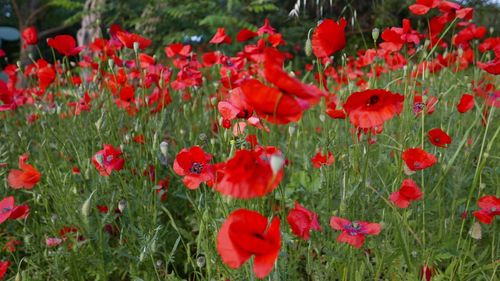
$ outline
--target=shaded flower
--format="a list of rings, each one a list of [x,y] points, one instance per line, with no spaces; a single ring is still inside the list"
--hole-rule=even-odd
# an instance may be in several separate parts
[[[378,235],[381,230],[380,224],[361,221],[356,221],[352,222],[346,219],[338,217],[332,216],[330,221],[330,225],[333,229],[338,230],[343,232],[336,238],[338,242],[350,244],[356,248],[361,248],[365,240],[365,235]]]
[[[445,148],[449,147],[447,146],[452,143],[452,138],[445,132],[439,128],[433,128],[435,129],[431,129],[428,133],[427,136],[430,142],[434,145],[440,147]]]
[[[291,228],[293,233],[304,240],[309,240],[310,236],[310,231],[311,229],[319,231],[322,231],[321,227],[318,221],[318,215],[315,213],[307,209],[301,205],[297,202],[295,202],[295,207],[288,213],[287,217],[287,221]]]
[[[411,179],[405,179],[401,185],[400,189],[392,194],[389,198],[391,202],[393,202],[397,207],[402,208],[407,208],[412,201],[420,200],[423,194],[422,192],[415,182]]]
[[[487,224],[491,224],[496,215],[500,215],[500,199],[493,195],[488,195],[480,198],[477,203],[480,209],[481,210],[475,211],[474,210],[473,215],[482,223]]]

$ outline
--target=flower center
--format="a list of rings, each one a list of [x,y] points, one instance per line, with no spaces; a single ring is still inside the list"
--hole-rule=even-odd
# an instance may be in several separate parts
[[[350,223],[352,224],[348,224],[344,226],[344,228],[347,232],[349,235],[354,236],[360,234],[364,233],[363,232],[362,226],[359,223],[355,222]]]
[[[416,103],[413,108],[413,110],[415,114],[420,112],[425,108],[425,104],[420,102],[418,103]]]
[[[13,209],[9,207],[5,207],[1,209],[0,214],[4,214],[11,211]]]
[[[438,143],[440,142],[440,138],[435,138],[434,141]]]
[[[370,97],[368,102],[367,106],[372,106],[376,105],[379,101],[379,96],[375,95],[374,95]]]
[[[201,173],[203,169],[203,165],[202,163],[194,162],[191,167],[190,170],[191,173],[197,174],[201,174]]]

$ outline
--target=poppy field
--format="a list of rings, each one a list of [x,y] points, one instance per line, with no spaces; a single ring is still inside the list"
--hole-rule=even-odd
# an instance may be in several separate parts
[[[350,18],[324,18],[303,37],[303,42],[288,42],[269,18],[254,30],[244,28],[233,34],[221,26],[202,48],[180,43],[168,44],[160,56],[147,52],[152,40],[113,24],[88,46],[78,46],[73,35],[59,34],[42,43],[53,49],[50,57],[32,54],[28,65],[9,64],[4,70],[9,79],[0,81],[0,280],[414,280],[500,280],[500,249],[499,232],[500,198],[500,146],[498,114],[500,91],[500,40],[489,27],[474,24],[474,10],[445,0],[418,0],[408,8],[412,16],[397,26],[381,29],[374,28],[364,47],[348,53]],[[22,31],[23,44],[36,47],[41,44],[34,26]],[[300,55],[292,52],[286,46],[301,43]],[[228,46],[237,46],[238,52],[228,52]]]

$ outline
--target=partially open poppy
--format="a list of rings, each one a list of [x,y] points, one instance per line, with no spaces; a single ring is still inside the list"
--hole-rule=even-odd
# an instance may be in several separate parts
[[[82,49],[82,47],[77,47],[77,44],[75,39],[70,35],[58,35],[53,38],[51,38],[47,39],[47,44],[51,47],[55,49],[61,54],[65,56],[73,56],[78,54]]]
[[[434,128],[429,131],[427,135],[429,140],[433,145],[444,148],[447,148],[450,143],[451,145],[452,139],[446,132],[439,128]]]
[[[400,189],[392,194],[389,198],[391,202],[393,202],[397,207],[402,208],[407,208],[412,201],[420,200],[423,194],[422,192],[415,182],[411,179],[405,179],[401,185]]]
[[[9,172],[8,179],[9,186],[15,189],[19,189],[22,188],[27,189],[31,189],[40,181],[41,177],[41,173],[35,168],[31,165],[25,163],[28,159],[28,155],[25,154],[19,157],[19,166],[20,170],[14,170],[14,169]]]
[[[325,166],[329,166],[334,163],[335,160],[333,154],[329,151],[324,155],[323,155],[320,150],[311,160],[313,167],[318,169],[322,167],[323,165]]]
[[[217,236],[217,249],[224,263],[231,268],[239,268],[253,256],[255,257],[253,263],[253,271],[256,277],[261,279],[265,277],[271,272],[278,257],[281,245],[280,224],[279,218],[276,217],[269,223],[267,218],[257,212],[245,209],[238,209],[230,214],[222,226]]]
[[[113,145],[103,144],[104,148],[96,153],[92,158],[92,162],[96,168],[102,176],[109,176],[113,170],[119,171],[123,168],[124,164],[124,160],[122,157],[122,151],[113,147]]]
[[[323,230],[319,224],[318,219],[318,215],[315,213],[307,209],[297,202],[295,202],[295,207],[288,213],[287,217],[287,221],[291,228],[293,233],[304,240],[309,240],[310,236],[310,231],[311,229],[319,231]]]
[[[346,38],[344,30],[347,24],[346,20],[343,18],[336,22],[331,19],[326,19],[321,22],[315,30],[312,36],[312,49],[315,56],[319,58],[327,57],[344,48],[346,44]]]

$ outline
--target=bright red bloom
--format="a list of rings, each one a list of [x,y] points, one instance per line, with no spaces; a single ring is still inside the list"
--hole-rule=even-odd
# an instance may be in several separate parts
[[[47,63],[44,67],[40,64],[38,69],[36,73],[37,76],[39,81],[39,86],[42,91],[44,91],[54,82],[56,77],[56,73],[52,66],[48,64]]]
[[[28,159],[28,155],[24,154],[19,157],[19,166],[20,170],[10,170],[8,177],[8,182],[9,186],[15,189],[25,188],[26,189],[31,189],[39,182],[41,177],[41,173],[37,169],[30,165],[25,163]]]
[[[499,75],[500,73],[500,57],[497,57],[493,60],[485,63],[479,62],[477,62],[478,67],[491,74],[495,75]]]
[[[243,81],[241,88],[246,101],[258,114],[258,116],[264,118],[272,123],[279,124],[285,124],[298,121],[301,118],[303,111],[308,105],[304,103],[303,105],[296,99],[289,95],[285,95],[276,88],[267,86],[263,84],[258,80],[254,79]]]
[[[184,148],[178,153],[175,160],[173,164],[173,168],[176,174],[184,177],[183,182],[186,187],[190,189],[195,189],[199,187],[200,183],[209,181],[213,179],[213,172],[212,165],[208,163],[212,160],[212,155],[205,152],[198,146],[194,146],[188,149]]]
[[[134,43],[138,44],[139,49],[143,50],[150,46],[152,42],[151,40],[134,33],[130,33],[125,31],[119,31],[115,33],[117,34],[116,35],[119,40],[126,48],[133,49],[134,47]]]
[[[291,228],[293,233],[304,240],[309,240],[310,236],[310,231],[311,229],[319,231],[323,231],[318,221],[318,215],[315,213],[307,209],[301,205],[297,202],[295,202],[295,207],[288,213],[287,217],[287,221]]]
[[[335,160],[333,154],[329,151],[328,150],[327,155],[323,155],[320,150],[311,160],[311,162],[314,168],[321,168],[322,165],[329,166],[333,164]]]
[[[460,113],[464,113],[470,110],[474,107],[474,98],[472,95],[468,94],[463,94],[458,105],[457,104],[457,109]]]
[[[227,35],[224,28],[218,28],[216,33],[213,37],[209,42],[209,43],[216,44],[220,44],[224,43],[227,44],[231,44],[232,41],[230,36]]]
[[[249,40],[259,35],[258,34],[258,33],[245,28],[239,31],[236,37],[236,40],[239,42],[244,42]]]
[[[393,27],[386,29],[381,33],[381,38],[385,41],[379,44],[381,48],[390,52],[398,51],[406,44],[419,44],[421,35],[417,31],[413,30],[411,26],[411,22],[407,19],[403,19],[402,23],[402,27]]]
[[[28,27],[23,30],[21,35],[23,40],[24,44],[29,45],[36,45],[38,42],[38,36],[36,28],[33,26],[29,26],[31,27]]]
[[[312,48],[314,55],[318,58],[322,58],[327,57],[344,48],[346,44],[346,38],[344,30],[347,24],[346,20],[343,18],[336,22],[331,19],[324,19],[315,30],[312,36]]]
[[[281,153],[277,148],[269,146],[270,147],[257,147],[253,150],[248,150],[244,149],[236,151],[235,156],[226,162],[217,164],[216,177],[217,175],[217,183],[214,187],[215,190],[226,195],[237,198],[246,199],[265,196],[276,188],[282,179],[283,175],[283,166],[275,168],[274,172],[271,163],[273,157],[282,159]]]
[[[352,124],[358,128],[373,128],[382,126],[384,122],[394,117],[395,114],[400,114],[403,108],[404,96],[381,89],[372,89],[361,92],[355,92],[350,95],[343,106]]]
[[[447,146],[452,143],[452,138],[445,132],[439,128],[433,128],[435,129],[431,129],[428,133],[427,136],[430,142],[434,145],[440,147],[445,148],[449,147]]]
[[[425,277],[425,281],[431,281],[435,271],[434,268],[431,267],[427,265],[423,265],[421,269],[421,274],[424,279]]]
[[[47,39],[47,44],[51,47],[55,49],[61,54],[65,56],[72,56],[76,55],[80,52],[82,48],[77,46],[76,40],[70,35],[58,35],[53,38],[51,38]]]
[[[113,170],[119,171],[123,168],[124,164],[124,160],[122,157],[122,151],[113,147],[113,145],[105,144],[103,146],[103,150],[98,151],[92,158],[92,162],[96,168],[102,176],[109,176]]]
[[[253,256],[255,256],[253,263],[253,271],[257,278],[264,278],[271,272],[278,257],[281,245],[280,222],[278,217],[274,217],[270,224],[267,218],[257,212],[245,209],[238,209],[230,214],[226,220],[222,225],[217,237],[216,245],[223,262],[229,267],[234,269],[240,267]]]
[[[366,235],[378,235],[381,230],[380,224],[376,223],[372,223],[361,221],[356,221],[352,222],[346,219],[338,217],[332,216],[330,221],[330,225],[333,229],[338,230],[343,232],[337,238],[337,242],[347,243],[357,248],[361,248],[364,242]]]
[[[416,0],[416,4],[410,5],[409,8],[410,12],[411,12],[416,15],[425,15],[432,8],[436,8],[439,4],[440,0]]]
[[[0,261],[0,280],[3,279],[10,265],[10,262],[8,261]]]
[[[257,34],[260,36],[264,34],[272,35],[276,33],[275,28],[270,25],[269,20],[268,18],[265,18],[263,26],[259,27]]]
[[[402,157],[409,169],[413,171],[421,170],[425,169],[434,165],[437,161],[436,157],[432,154],[425,151],[419,148],[411,148],[405,150],[402,155]]]
[[[420,200],[423,194],[417,184],[411,179],[405,179],[401,185],[400,189],[392,194],[389,198],[391,202],[393,202],[397,207],[402,208],[407,208],[412,201]]]
[[[172,58],[178,55],[182,57],[188,57],[191,52],[192,49],[190,45],[184,45],[181,43],[174,43],[165,47],[165,54],[166,54],[168,58]]]
[[[473,214],[481,223],[487,224],[491,224],[495,216],[500,215],[500,199],[493,195],[482,196],[478,201],[478,205],[481,210],[475,211],[474,210]]]

